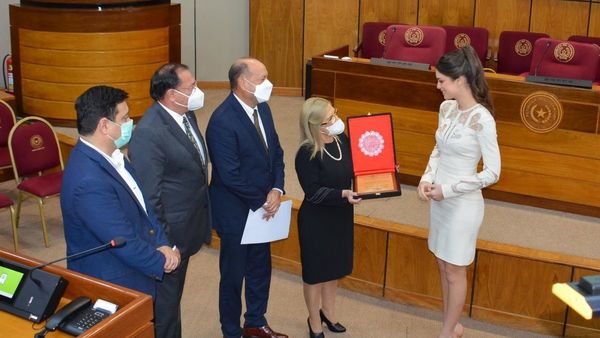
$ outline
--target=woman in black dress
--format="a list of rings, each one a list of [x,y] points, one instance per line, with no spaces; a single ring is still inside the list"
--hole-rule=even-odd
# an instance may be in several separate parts
[[[361,201],[351,189],[353,174],[352,163],[348,139],[344,133],[344,122],[336,116],[336,111],[327,100],[320,98],[310,98],[304,104],[300,119],[301,144],[296,156],[295,165],[297,175],[305,196],[298,213],[298,225],[305,299],[309,314],[308,322],[310,337],[323,337],[322,322],[326,323],[329,330],[333,332],[343,332],[347,329],[337,321],[335,311],[335,299],[338,279],[350,274],[353,266],[353,205]]]

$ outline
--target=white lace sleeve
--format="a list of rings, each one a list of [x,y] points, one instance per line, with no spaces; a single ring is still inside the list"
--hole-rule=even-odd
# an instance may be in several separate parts
[[[440,158],[440,154],[437,148],[437,145],[435,145],[431,154],[425,171],[423,175],[422,176],[420,181],[425,181],[430,183],[434,183],[434,179],[437,169]]]
[[[433,183],[437,171],[438,165],[440,158],[440,154],[436,144],[433,149],[424,173],[422,176],[420,182],[425,181],[431,183]],[[443,115],[446,113],[449,106],[448,101],[446,101],[441,104],[440,109],[438,116],[438,129],[440,128],[443,122]],[[435,132],[434,135],[435,138]]]
[[[454,197],[490,186],[499,180],[501,168],[501,159],[497,140],[496,125],[492,116],[488,114],[478,120],[471,121],[469,127],[476,131],[477,139],[480,146],[483,160],[483,170],[470,178],[442,185],[442,191],[445,199]]]

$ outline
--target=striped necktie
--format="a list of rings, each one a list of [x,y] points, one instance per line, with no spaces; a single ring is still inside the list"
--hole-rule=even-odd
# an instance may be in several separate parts
[[[186,116],[184,116],[183,119],[183,123],[186,135],[192,143],[193,145],[199,153],[202,161],[202,164],[205,165],[205,161],[204,154],[192,133],[190,124]]]

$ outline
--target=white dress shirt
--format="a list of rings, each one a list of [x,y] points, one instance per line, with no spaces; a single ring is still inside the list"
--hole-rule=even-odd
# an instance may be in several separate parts
[[[254,119],[253,117],[254,109],[258,110],[257,107],[252,108],[241,100],[241,99],[234,94],[233,93],[234,96],[238,101],[239,102],[249,118],[252,124],[254,125]],[[268,144],[267,142],[266,135],[263,124],[259,113],[258,116],[259,123],[263,138],[268,149]]]
[[[238,101],[246,113],[250,120],[253,125],[254,125],[254,119],[253,117],[254,109],[258,110],[257,107],[252,108],[244,102],[234,93],[234,96]],[[257,114],[261,131],[263,136],[263,138],[268,149],[268,145],[267,140],[262,121],[260,114]],[[274,190],[278,191],[283,195],[284,193],[282,189],[276,188],[271,189]]]
[[[146,213],[147,213],[146,207],[142,193],[139,187],[136,182],[128,171],[125,167],[124,162],[124,157],[121,151],[117,148],[113,153],[111,157],[107,155],[95,146],[89,142],[82,138],[80,139],[83,143],[96,151],[100,154],[111,164],[126,183],[137,199],[139,203],[143,208]]]
[[[203,147],[198,136],[195,132],[193,128],[191,128],[191,123],[189,119],[185,116],[173,111],[162,104],[162,103],[158,102],[169,114],[175,121],[186,135],[187,136],[183,122],[184,117],[186,119],[190,125],[191,132],[197,144],[200,151],[200,155],[203,163],[206,163],[206,158],[205,156]]]

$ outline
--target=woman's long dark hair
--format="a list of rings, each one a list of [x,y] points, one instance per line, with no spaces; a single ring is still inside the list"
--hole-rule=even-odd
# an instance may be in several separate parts
[[[487,84],[484,77],[482,64],[473,47],[469,45],[447,53],[440,58],[436,65],[436,70],[454,80],[461,76],[465,76],[475,100],[489,110],[492,115],[494,115],[492,100],[490,96]]]

